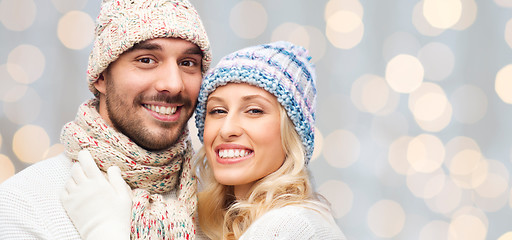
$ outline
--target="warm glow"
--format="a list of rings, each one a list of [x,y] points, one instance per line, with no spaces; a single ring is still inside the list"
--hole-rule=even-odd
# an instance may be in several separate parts
[[[409,93],[417,89],[421,84],[423,80],[424,74],[424,69],[420,61],[415,57],[410,55],[400,54],[389,61],[386,67],[386,71],[385,76],[386,80],[392,89],[397,92],[402,93]]]
[[[512,104],[512,64],[509,64],[499,70],[496,76],[495,85],[495,90],[498,95],[504,103]]]
[[[31,125],[25,125],[16,132],[14,136],[12,141],[12,145],[13,151],[20,160],[26,163],[34,163],[39,161],[43,159],[45,153],[50,146],[50,142],[49,137],[45,130],[39,126]]]
[[[230,22],[230,26],[234,33],[241,38],[246,39],[251,39],[255,38],[259,36],[264,32],[267,27],[267,23],[268,19],[266,10],[260,2],[249,0],[241,1],[231,9],[229,21]]]
[[[423,14],[425,18],[432,26],[437,28],[444,29],[449,28],[454,25],[458,22],[462,14],[462,5],[460,0],[423,0]]]
[[[76,50],[82,49],[90,45],[94,37],[94,21],[91,16],[86,13],[79,11],[70,11],[63,16],[59,21],[58,26],[58,37],[62,43],[68,48]],[[77,26],[82,26],[79,28],[75,27]]]
[[[406,219],[405,213],[401,205],[394,201],[385,199],[379,201],[372,206],[368,211],[367,219],[370,230],[377,236],[383,238],[392,238],[399,234],[402,230],[404,226]]]

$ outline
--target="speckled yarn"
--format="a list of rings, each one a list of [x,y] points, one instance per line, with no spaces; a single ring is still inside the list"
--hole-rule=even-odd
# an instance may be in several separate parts
[[[201,20],[196,10],[188,0],[103,0],[100,12],[96,21],[96,25],[94,45],[89,57],[88,67],[87,71],[90,91],[97,96],[98,92],[93,85],[98,79],[101,73],[124,52],[134,46],[134,44],[147,40],[162,37],[179,38],[190,41],[198,46],[203,51],[202,67],[203,71],[207,70],[211,61],[211,55],[210,44],[205,30]]]
[[[285,109],[301,138],[306,151],[306,165],[312,156],[314,145],[314,130],[316,95],[316,79],[314,66],[309,55],[304,48],[285,41],[280,41],[272,43],[249,47],[230,54],[221,59],[216,67],[207,72],[203,81],[198,99],[198,105],[195,112],[199,138],[203,142],[204,123],[206,112],[206,104],[208,97],[217,87],[232,83],[246,83],[260,87],[276,96],[278,101]]]
[[[62,130],[61,137],[61,142],[65,147],[66,155],[70,158],[76,160],[79,150],[86,149],[90,152],[100,169],[105,172],[111,166],[119,166],[123,177],[133,190],[133,199],[131,230],[131,239],[194,239],[195,233],[194,216],[197,204],[197,181],[192,173],[191,158],[193,151],[187,128],[173,147],[164,151],[154,152],[143,149],[131,141],[128,137],[109,127],[96,110],[98,99],[92,99],[82,104],[74,121],[66,124]],[[161,194],[176,190],[177,199],[164,199]]]

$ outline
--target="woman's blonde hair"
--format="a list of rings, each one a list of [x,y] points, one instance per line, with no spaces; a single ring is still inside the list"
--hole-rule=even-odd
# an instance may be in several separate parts
[[[279,169],[256,182],[252,187],[248,198],[243,200],[235,200],[233,186],[222,185],[216,181],[212,170],[208,165],[204,148],[200,149],[195,159],[195,168],[203,189],[199,194],[198,211],[200,226],[203,232],[212,239],[238,239],[258,217],[272,209],[280,208],[287,205],[310,203],[324,208],[328,207],[319,200],[313,190],[305,164],[305,150],[300,138],[284,109],[280,104],[280,121],[282,146],[286,154],[283,164]]]

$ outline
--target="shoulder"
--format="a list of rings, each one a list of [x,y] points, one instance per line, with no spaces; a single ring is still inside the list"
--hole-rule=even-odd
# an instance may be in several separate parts
[[[72,226],[68,219],[60,203],[59,197],[65,183],[69,178],[70,174],[71,162],[65,155],[60,155],[55,157],[44,160],[28,167],[0,184],[0,231],[7,235],[16,238],[42,238],[56,234],[58,235],[58,231],[54,232],[52,228],[58,228],[63,224],[70,229],[68,225]]]
[[[59,195],[63,188],[65,183],[70,178],[70,169],[72,164],[70,160],[62,154],[55,157],[43,160],[26,168],[0,184],[0,205],[5,206],[9,206],[9,203],[16,204],[22,202],[27,202],[27,204],[34,204],[57,200]]]
[[[331,214],[324,210],[313,208],[303,205],[290,205],[267,212],[254,222],[244,234],[241,239],[247,240],[248,239],[318,239],[341,240],[346,239],[332,218]]]
[[[43,160],[28,167],[8,179],[0,185],[0,191],[3,190],[24,188],[26,187],[48,183],[60,182],[69,178],[70,174],[70,170],[72,163],[63,153],[59,155],[48,159]]]

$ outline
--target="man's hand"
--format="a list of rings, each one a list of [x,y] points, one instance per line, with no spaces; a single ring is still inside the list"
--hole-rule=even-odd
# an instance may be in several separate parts
[[[120,170],[116,165],[107,169],[108,180],[99,169],[88,151],[82,149],[78,156],[78,162],[74,163],[71,170],[71,178],[67,183],[64,191],[61,197],[62,204],[83,239],[93,240],[98,239],[121,239],[125,240],[130,239],[130,220],[132,205],[131,194],[131,190],[124,180],[121,176]]]

